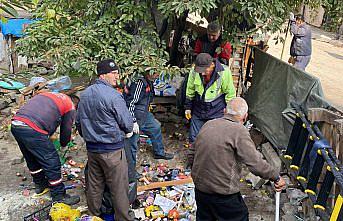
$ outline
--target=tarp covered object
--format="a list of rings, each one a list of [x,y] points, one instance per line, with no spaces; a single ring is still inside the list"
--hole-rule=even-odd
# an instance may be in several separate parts
[[[290,103],[294,102],[302,106],[305,110],[316,107],[329,108],[329,104],[325,99],[319,79],[309,74],[297,69],[290,65],[256,48],[255,49],[255,59],[252,84],[248,91],[246,98],[249,105],[249,114],[251,121],[255,124],[274,146],[282,148],[287,146],[289,137],[291,133],[292,127],[295,117],[295,112]]]
[[[26,26],[34,22],[34,20],[28,19],[8,19],[6,22],[0,21],[0,27],[3,35],[13,35],[17,37],[21,37],[23,36],[23,32]]]

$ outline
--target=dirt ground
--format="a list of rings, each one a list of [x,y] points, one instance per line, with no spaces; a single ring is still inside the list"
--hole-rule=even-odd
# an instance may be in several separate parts
[[[33,199],[32,196],[34,192],[29,172],[26,166],[25,162],[20,162],[21,154],[14,139],[10,134],[6,134],[5,139],[0,139],[0,164],[1,168],[0,175],[0,220],[23,220],[24,216],[29,214],[48,204],[49,200],[48,195],[39,199]],[[164,142],[168,151],[175,153],[175,159],[171,161],[157,160],[153,160],[151,147],[143,146],[139,149],[138,162],[145,161],[152,164],[161,163],[168,163],[170,168],[184,166],[187,149],[183,145],[187,136],[187,127],[174,123],[163,124],[163,130]],[[250,212],[250,220],[256,221],[259,220],[273,220],[274,212],[274,203],[273,196],[269,195],[267,190],[271,186],[257,190],[251,190],[250,186],[243,182],[241,186],[242,192]],[[86,151],[81,139],[76,139],[77,149],[69,154],[78,163],[86,163]],[[76,189],[68,190],[68,193],[73,194],[78,193],[81,197],[81,202],[76,206],[86,206],[84,191],[81,187]],[[30,189],[30,196],[23,196],[24,189]],[[282,195],[283,201],[287,201],[285,194]],[[65,181],[66,185],[71,184],[71,181]],[[182,135],[174,136],[176,131]],[[22,175],[19,177],[15,174],[19,172]],[[139,165],[137,168],[138,171],[142,169]],[[28,179],[22,182],[24,176]]]
[[[319,78],[326,98],[329,102],[343,110],[343,41],[334,40],[334,34],[324,31],[315,27],[311,27],[312,31],[312,53],[311,60],[309,64],[306,69],[306,72]],[[270,39],[268,43],[270,47],[267,52],[276,57],[279,58],[281,57],[282,45],[281,43],[275,44],[276,41],[272,39],[277,35],[275,33]],[[289,57],[289,50],[292,36],[289,34],[286,40],[284,52],[282,60],[287,61]]]

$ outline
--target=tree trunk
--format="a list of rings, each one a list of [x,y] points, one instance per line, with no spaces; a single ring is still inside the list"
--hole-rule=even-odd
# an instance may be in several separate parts
[[[182,34],[185,28],[186,24],[186,19],[188,15],[188,11],[186,11],[178,18],[176,18],[176,23],[177,25],[175,29],[175,33],[174,35],[173,42],[172,46],[170,50],[170,57],[169,64],[173,66],[179,66],[179,67],[183,66],[182,58],[183,56],[178,50],[178,46],[180,41],[182,37]]]

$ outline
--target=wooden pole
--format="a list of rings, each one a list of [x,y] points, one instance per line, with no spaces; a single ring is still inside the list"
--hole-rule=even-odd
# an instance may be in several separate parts
[[[285,37],[283,44],[281,55],[281,58],[280,58],[282,61],[284,51],[285,45],[289,30],[290,24],[291,21],[289,19],[288,23]]]

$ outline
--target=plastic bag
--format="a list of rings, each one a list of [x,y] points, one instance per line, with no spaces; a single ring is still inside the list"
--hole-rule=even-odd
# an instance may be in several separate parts
[[[69,76],[61,76],[61,77],[51,80],[48,82],[47,87],[49,89],[53,92],[61,92],[59,91],[70,89],[72,85],[71,78],[70,80]]]
[[[70,206],[63,203],[57,203],[53,204],[50,210],[49,214],[52,220],[53,221],[69,220],[73,221],[78,219],[79,218],[81,214],[79,210],[75,209],[72,209]]]

